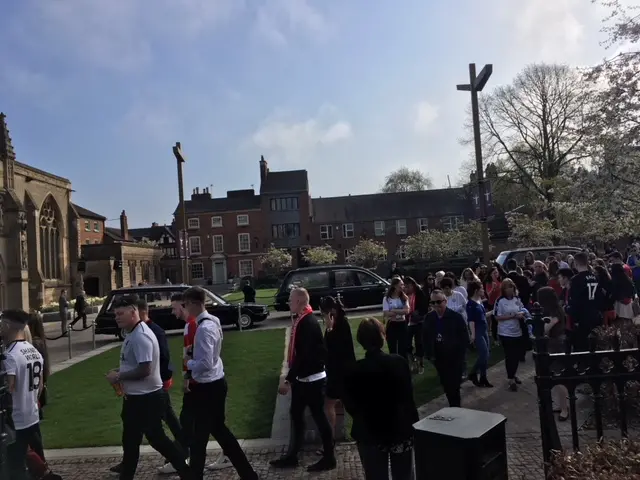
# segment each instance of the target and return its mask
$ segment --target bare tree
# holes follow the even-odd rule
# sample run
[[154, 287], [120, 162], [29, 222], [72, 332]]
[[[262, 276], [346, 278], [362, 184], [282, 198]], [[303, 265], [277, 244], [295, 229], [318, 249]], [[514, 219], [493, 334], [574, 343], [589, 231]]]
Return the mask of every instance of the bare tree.
[[430, 177], [418, 170], [413, 170], [403, 166], [391, 173], [385, 178], [385, 182], [381, 189], [381, 193], [405, 192], [427, 190], [433, 188], [433, 182]]
[[483, 152], [486, 158], [494, 161], [499, 168], [500, 181], [520, 185], [532, 191], [547, 208], [556, 200], [556, 193], [565, 181], [570, 181], [568, 173], [588, 157], [582, 146], [586, 128], [589, 105], [589, 90], [576, 71], [562, 65], [536, 64], [527, 67], [516, 77], [511, 85], [499, 87], [481, 99], [480, 110], [481, 130], [483, 138]]

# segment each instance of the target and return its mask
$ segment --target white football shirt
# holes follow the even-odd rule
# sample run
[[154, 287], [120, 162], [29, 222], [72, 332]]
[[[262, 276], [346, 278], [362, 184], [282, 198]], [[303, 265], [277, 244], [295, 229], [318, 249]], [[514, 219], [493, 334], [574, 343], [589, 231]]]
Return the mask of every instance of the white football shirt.
[[44, 364], [43, 357], [33, 345], [26, 341], [17, 341], [8, 345], [5, 353], [4, 368], [7, 374], [15, 377], [15, 389], [12, 395], [12, 403], [13, 407], [12, 418], [16, 430], [23, 430], [39, 423], [39, 411], [38, 402], [40, 386], [43, 380]]
[[163, 384], [160, 374], [159, 361], [159, 347], [156, 336], [152, 331], [144, 322], [140, 322], [134, 328], [125, 338], [121, 351], [120, 362], [120, 373], [134, 370], [140, 363], [151, 363], [151, 372], [149, 376], [140, 380], [122, 381], [122, 387], [125, 395], [142, 395], [154, 392], [160, 390]]

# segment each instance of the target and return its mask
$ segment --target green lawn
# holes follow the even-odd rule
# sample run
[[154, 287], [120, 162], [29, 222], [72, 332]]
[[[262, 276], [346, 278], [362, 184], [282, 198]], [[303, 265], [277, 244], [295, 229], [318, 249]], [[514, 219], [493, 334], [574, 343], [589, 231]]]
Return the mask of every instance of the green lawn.
[[[413, 376], [414, 396], [417, 408], [421, 406], [444, 393], [440, 385], [435, 368], [430, 362], [425, 362], [425, 373]], [[363, 319], [352, 319], [350, 322], [355, 348], [356, 358], [359, 359], [363, 358], [365, 353], [361, 346], [357, 343], [356, 336], [358, 326]], [[489, 360], [489, 366], [493, 365], [503, 359], [503, 353], [501, 347], [492, 348]], [[469, 368], [472, 367], [477, 357], [475, 351], [467, 351], [467, 363]], [[349, 437], [351, 426], [352, 421], [348, 414], [346, 414], [346, 432]], [[385, 352], [387, 350], [385, 344]]]
[[[121, 445], [121, 422], [120, 418], [121, 402], [104, 378], [107, 371], [118, 366], [120, 348], [114, 349], [94, 357], [51, 376], [48, 383], [49, 403], [45, 410], [45, 419], [42, 425], [45, 446], [49, 449]], [[228, 425], [238, 438], [264, 438], [270, 436], [272, 421], [283, 354], [283, 329], [243, 332], [225, 332], [222, 357], [229, 386], [226, 409]], [[173, 336], [169, 339], [174, 367], [180, 367], [182, 355], [182, 336]], [[182, 398], [180, 372], [175, 376], [178, 380], [171, 391], [174, 408], [179, 415]]]
[[[260, 289], [256, 290], [256, 303], [269, 305], [271, 310], [273, 310], [273, 305], [275, 300], [275, 296], [278, 289], [273, 288], [271, 289]], [[240, 291], [228, 294], [224, 298], [229, 302], [240, 302], [244, 301], [244, 294]]]

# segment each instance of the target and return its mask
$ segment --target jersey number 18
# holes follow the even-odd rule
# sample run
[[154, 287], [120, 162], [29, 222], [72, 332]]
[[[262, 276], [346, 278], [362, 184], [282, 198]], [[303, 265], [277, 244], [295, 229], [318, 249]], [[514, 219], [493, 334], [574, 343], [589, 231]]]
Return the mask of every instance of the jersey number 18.
[[42, 372], [42, 363], [37, 361], [32, 363], [28, 363], [27, 365], [29, 380], [29, 391], [37, 390], [40, 388]]

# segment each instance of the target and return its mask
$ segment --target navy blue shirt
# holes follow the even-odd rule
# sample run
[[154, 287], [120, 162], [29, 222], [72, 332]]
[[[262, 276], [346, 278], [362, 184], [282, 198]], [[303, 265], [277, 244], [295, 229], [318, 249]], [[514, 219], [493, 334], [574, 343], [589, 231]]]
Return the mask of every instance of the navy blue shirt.
[[474, 322], [475, 326], [475, 333], [476, 337], [480, 337], [486, 333], [488, 328], [485, 309], [482, 304], [473, 300], [468, 300], [466, 307], [467, 317], [467, 322]]
[[170, 361], [170, 351], [165, 331], [158, 325], [151, 321], [145, 323], [149, 327], [156, 337], [159, 347], [159, 361], [160, 375], [163, 383], [172, 378], [173, 370]]

